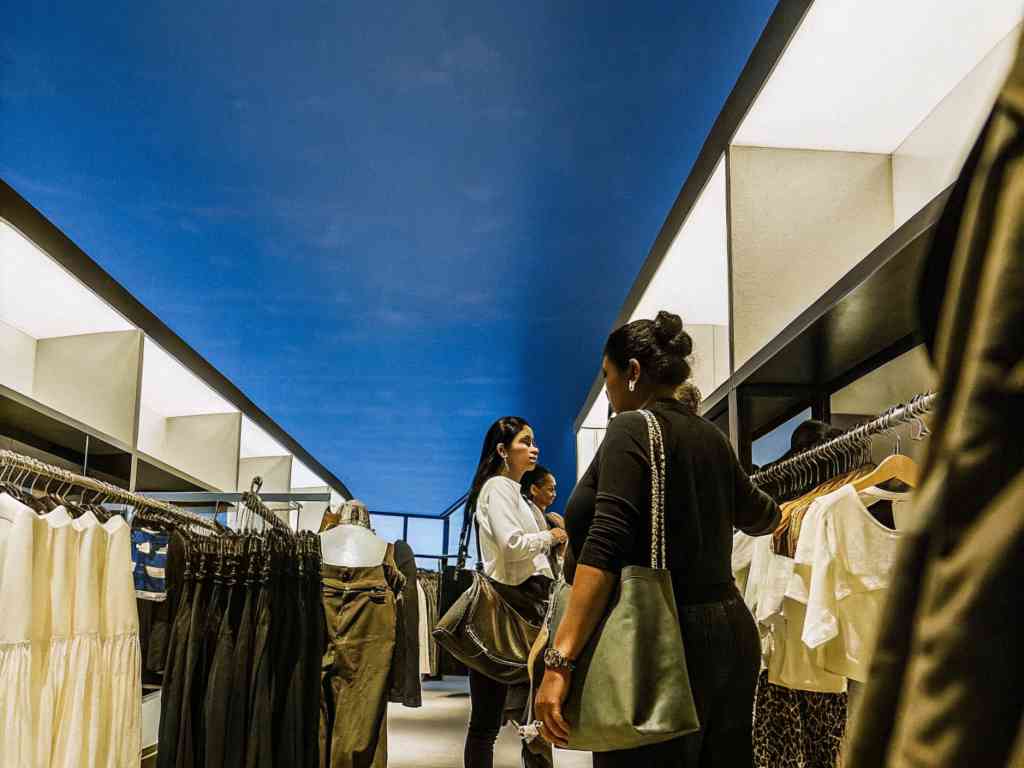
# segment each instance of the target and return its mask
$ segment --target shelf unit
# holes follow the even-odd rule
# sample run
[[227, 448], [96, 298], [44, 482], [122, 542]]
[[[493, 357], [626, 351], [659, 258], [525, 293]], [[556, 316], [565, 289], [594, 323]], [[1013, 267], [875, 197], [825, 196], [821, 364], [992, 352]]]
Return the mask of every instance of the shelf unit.
[[[234, 491], [248, 487], [253, 476], [261, 475], [267, 492], [303, 491], [331, 494], [338, 501], [352, 496], [348, 488], [250, 399], [116, 281], [8, 184], [0, 180], [0, 369], [0, 443], [136, 491]], [[324, 504], [307, 507], [302, 523], [307, 527], [318, 525]]]
[[[898, 372], [917, 382], [925, 379], [913, 314], [918, 272], [949, 190], [987, 115], [1016, 52], [1024, 10], [1015, 0], [993, 0], [982, 9], [969, 3], [911, 0], [896, 5], [878, 0], [853, 4], [830, 0], [781, 0], [732, 90], [645, 261], [613, 327], [666, 307], [688, 320], [703, 299], [680, 275], [685, 257], [673, 243], [689, 240], [692, 253], [728, 254], [717, 281], [728, 284], [728, 367], [696, 378], [704, 393], [702, 413], [728, 434], [743, 463], [751, 464], [751, 443], [809, 408], [816, 418], [828, 419], [837, 401], [850, 408], [858, 381], [882, 371]], [[578, 436], [589, 430], [588, 452], [608, 421], [599, 404], [602, 384], [597, 376], [574, 424]], [[697, 213], [724, 196], [724, 226], [699, 226]], [[585, 470], [586, 455], [579, 453], [579, 465]]]

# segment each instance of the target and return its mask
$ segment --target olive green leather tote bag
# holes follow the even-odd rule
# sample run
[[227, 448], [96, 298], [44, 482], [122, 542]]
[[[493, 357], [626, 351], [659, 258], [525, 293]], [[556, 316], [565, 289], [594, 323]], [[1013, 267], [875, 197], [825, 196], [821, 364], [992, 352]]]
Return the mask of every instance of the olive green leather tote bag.
[[[652, 412], [644, 411], [650, 439], [652, 520], [651, 567], [625, 566], [607, 613], [577, 661], [569, 694], [562, 711], [570, 727], [568, 749], [597, 752], [629, 749], [681, 737], [698, 730], [700, 726], [692, 694], [674, 592], [666, 558], [664, 526], [665, 452], [660, 426]], [[553, 643], [566, 609], [571, 587], [561, 580], [554, 587], [548, 615], [549, 643]]]

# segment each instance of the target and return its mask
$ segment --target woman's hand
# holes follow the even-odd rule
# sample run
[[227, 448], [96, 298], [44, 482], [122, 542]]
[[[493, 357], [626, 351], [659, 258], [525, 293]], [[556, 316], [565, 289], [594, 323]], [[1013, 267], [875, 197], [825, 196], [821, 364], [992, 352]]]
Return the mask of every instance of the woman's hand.
[[541, 735], [548, 742], [559, 747], [566, 747], [570, 729], [562, 714], [562, 706], [569, 693], [572, 673], [566, 669], [546, 669], [542, 682], [537, 694], [535, 704], [535, 717], [541, 721]]

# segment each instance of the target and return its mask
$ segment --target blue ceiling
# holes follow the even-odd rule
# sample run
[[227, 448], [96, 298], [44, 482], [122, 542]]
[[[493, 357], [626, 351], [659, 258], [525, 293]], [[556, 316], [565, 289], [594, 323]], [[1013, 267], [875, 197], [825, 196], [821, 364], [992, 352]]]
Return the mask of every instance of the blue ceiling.
[[534, 423], [543, 455], [567, 491], [575, 476], [572, 422], [597, 371], [602, 343], [720, 107], [775, 5], [772, 0], [624, 3], [573, 2], [243, 3], [218, 1], [199, 3], [26, 3], [6, 18], [0, 49], [0, 174], [376, 509], [437, 513], [468, 487], [486, 427], [497, 416], [516, 412]]

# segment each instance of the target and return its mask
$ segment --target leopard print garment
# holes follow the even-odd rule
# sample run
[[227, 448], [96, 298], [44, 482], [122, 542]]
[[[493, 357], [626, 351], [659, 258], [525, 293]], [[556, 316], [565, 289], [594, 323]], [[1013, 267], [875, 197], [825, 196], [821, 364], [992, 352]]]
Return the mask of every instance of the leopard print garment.
[[845, 730], [847, 715], [847, 694], [820, 693], [794, 690], [768, 683], [767, 672], [761, 672], [756, 693], [753, 732], [755, 768], [838, 768], [841, 745]]

